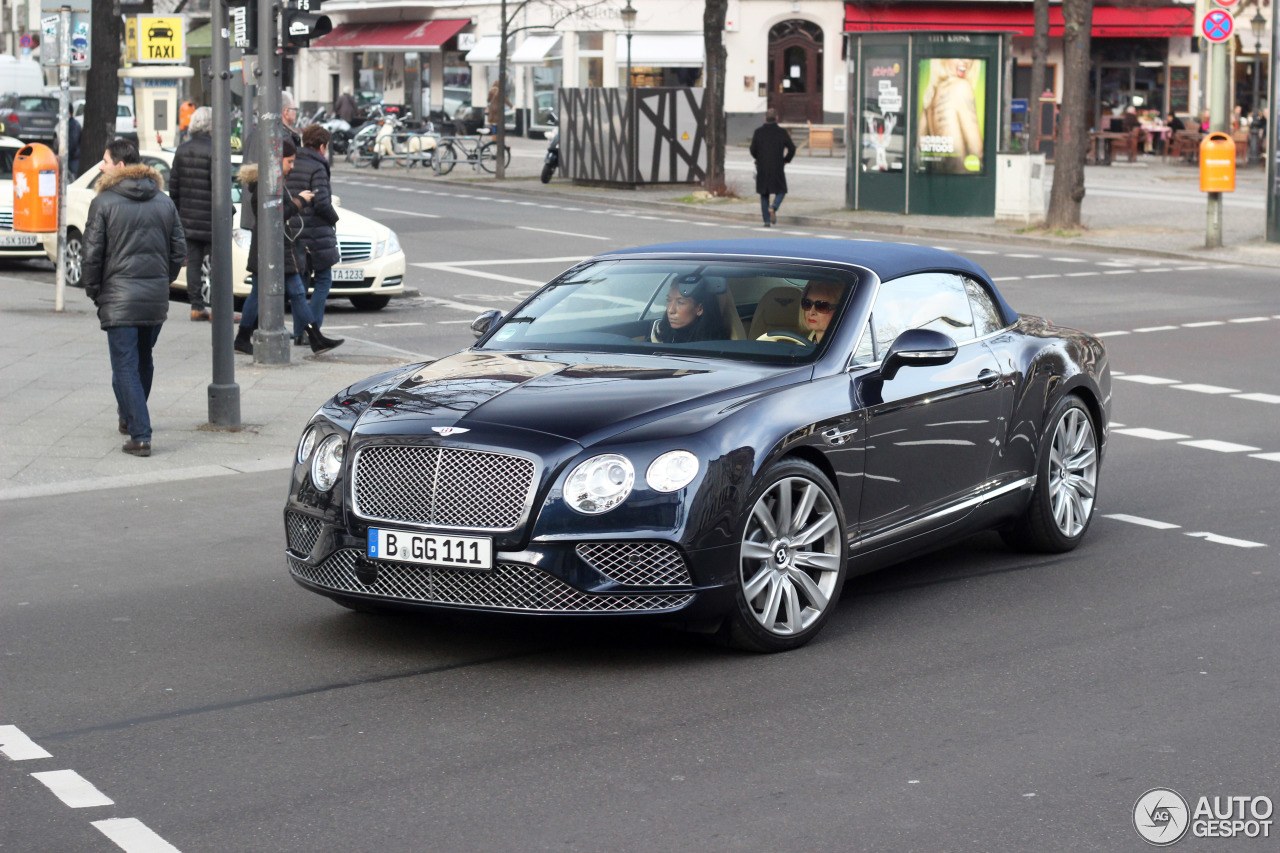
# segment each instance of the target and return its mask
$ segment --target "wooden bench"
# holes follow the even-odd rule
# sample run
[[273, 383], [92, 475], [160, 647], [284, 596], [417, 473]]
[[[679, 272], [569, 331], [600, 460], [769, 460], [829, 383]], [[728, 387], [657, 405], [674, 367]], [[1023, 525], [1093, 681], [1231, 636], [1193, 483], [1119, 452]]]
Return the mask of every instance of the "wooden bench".
[[808, 127], [808, 148], [811, 153], [819, 149], [824, 149], [828, 152], [828, 156], [833, 156], [835, 147], [835, 126], [816, 126], [809, 122]]

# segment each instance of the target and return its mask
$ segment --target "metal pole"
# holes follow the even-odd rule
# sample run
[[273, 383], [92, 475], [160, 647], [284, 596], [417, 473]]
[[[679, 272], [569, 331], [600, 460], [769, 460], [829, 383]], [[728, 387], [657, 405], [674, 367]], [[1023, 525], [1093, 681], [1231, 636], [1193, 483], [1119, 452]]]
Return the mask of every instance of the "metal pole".
[[500, 40], [497, 109], [498, 115], [495, 130], [496, 163], [495, 168], [495, 178], [500, 181], [505, 179], [505, 160], [504, 155], [506, 143], [505, 120], [505, 106], [507, 98], [507, 89], [506, 82], [508, 58], [507, 46], [508, 36], [507, 0], [502, 0], [500, 7]]
[[1266, 143], [1267, 201], [1266, 238], [1267, 242], [1280, 243], [1280, 130], [1278, 126], [1275, 108], [1280, 97], [1280, 66], [1277, 61], [1280, 57], [1280, 15], [1275, 15], [1273, 6], [1271, 29], [1272, 39], [1268, 85], [1269, 95], [1267, 109]]
[[208, 388], [208, 415], [210, 426], [238, 429], [241, 425], [239, 388], [235, 381], [233, 342], [232, 243], [232, 229], [230, 123], [231, 104], [229, 60], [230, 42], [229, 22], [225, 0], [211, 0], [212, 52], [212, 103], [213, 117], [212, 140], [212, 235], [210, 261], [210, 299], [212, 311], [212, 381]]
[[1260, 110], [1260, 58], [1261, 40], [1259, 36], [1255, 41], [1255, 47], [1253, 67], [1252, 94], [1250, 117], [1248, 156], [1247, 161], [1250, 166], [1259, 162], [1258, 135], [1253, 132], [1252, 126]]
[[632, 54], [631, 50], [632, 44], [632, 32], [628, 30], [626, 34], [627, 50], [626, 72], [627, 78], [627, 88], [633, 88], [632, 75]]
[[258, 185], [257, 236], [258, 258], [257, 281], [259, 305], [258, 327], [253, 336], [255, 364], [289, 364], [291, 339], [284, 327], [284, 232], [282, 214], [283, 180], [281, 159], [283, 134], [280, 64], [275, 23], [276, 0], [259, 0], [258, 50], [259, 58], [257, 71], [260, 109], [258, 127], [261, 144], [258, 154]]
[[70, 36], [71, 32], [71, 7], [63, 5], [59, 13], [59, 56], [58, 60], [59, 76], [59, 114], [57, 132], [58, 151], [57, 192], [57, 258], [55, 288], [55, 313], [64, 311], [66, 275], [66, 185], [71, 177], [68, 173], [69, 121], [69, 89], [71, 54]]
[[[1229, 128], [1228, 101], [1228, 78], [1229, 74], [1227, 49], [1224, 43], [1214, 43], [1210, 51], [1210, 62], [1212, 70], [1210, 89], [1210, 131], [1227, 133]], [[1206, 215], [1206, 248], [1220, 248], [1222, 244], [1222, 194], [1218, 192], [1209, 192]]]

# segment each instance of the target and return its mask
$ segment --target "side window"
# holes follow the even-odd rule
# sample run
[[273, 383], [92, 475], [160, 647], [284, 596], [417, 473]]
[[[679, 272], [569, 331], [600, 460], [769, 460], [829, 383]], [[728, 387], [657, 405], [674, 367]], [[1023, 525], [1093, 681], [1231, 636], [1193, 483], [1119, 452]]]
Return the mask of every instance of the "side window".
[[170, 173], [170, 165], [162, 159], [144, 155], [141, 159], [144, 164], [153, 168], [160, 174], [167, 188], [169, 183]]
[[904, 331], [917, 328], [930, 329], [944, 333], [960, 344], [975, 337], [974, 318], [962, 277], [956, 274], [939, 272], [912, 275], [883, 283], [872, 310], [872, 326], [877, 354], [880, 358], [896, 337]]
[[965, 277], [964, 282], [973, 314], [976, 336], [981, 337], [996, 332], [1003, 328], [1005, 324], [1001, 313], [992, 296], [982, 284], [972, 279]]

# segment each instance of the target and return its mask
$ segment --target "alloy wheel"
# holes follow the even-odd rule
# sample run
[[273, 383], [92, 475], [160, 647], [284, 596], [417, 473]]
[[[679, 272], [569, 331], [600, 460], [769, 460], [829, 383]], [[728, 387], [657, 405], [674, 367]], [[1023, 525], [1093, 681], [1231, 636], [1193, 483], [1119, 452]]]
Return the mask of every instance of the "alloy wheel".
[[72, 232], [67, 235], [65, 247], [65, 273], [67, 285], [77, 286], [81, 285], [83, 249], [81, 236], [77, 233]]
[[1049, 490], [1053, 518], [1058, 529], [1064, 536], [1072, 538], [1081, 534], [1090, 519], [1096, 492], [1098, 465], [1097, 444], [1092, 424], [1086, 412], [1077, 407], [1068, 409], [1058, 423], [1050, 450], [1049, 469]]
[[756, 620], [768, 633], [782, 637], [796, 635], [812, 625], [832, 606], [843, 560], [840, 538], [843, 534], [838, 516], [826, 492], [815, 483], [804, 477], [787, 477], [774, 484], [757, 500], [747, 524], [741, 548], [740, 577], [745, 600]]

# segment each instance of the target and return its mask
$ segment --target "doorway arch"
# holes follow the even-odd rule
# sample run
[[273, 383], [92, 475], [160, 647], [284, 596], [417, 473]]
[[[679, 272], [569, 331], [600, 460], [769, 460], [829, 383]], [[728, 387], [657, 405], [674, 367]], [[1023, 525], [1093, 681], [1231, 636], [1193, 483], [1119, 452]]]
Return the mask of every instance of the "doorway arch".
[[823, 30], [818, 24], [806, 20], [792, 19], [778, 23], [770, 29], [768, 37], [768, 108], [776, 110], [781, 122], [821, 122], [823, 118]]

